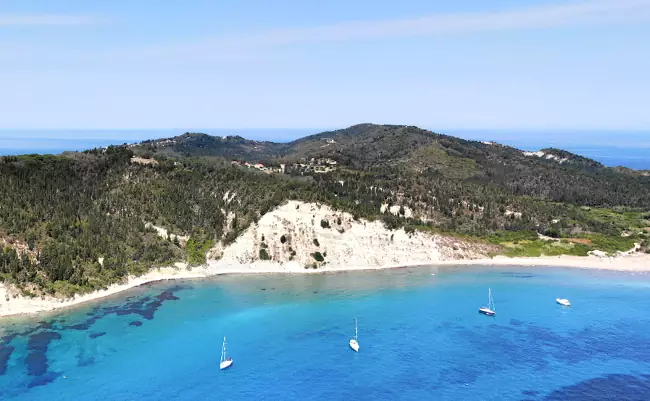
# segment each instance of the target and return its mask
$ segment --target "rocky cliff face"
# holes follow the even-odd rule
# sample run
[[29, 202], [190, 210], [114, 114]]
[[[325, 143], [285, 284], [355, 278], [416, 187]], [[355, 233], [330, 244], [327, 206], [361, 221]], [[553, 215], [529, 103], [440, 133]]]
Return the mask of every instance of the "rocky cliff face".
[[388, 230], [381, 221], [354, 220], [352, 214], [336, 211], [327, 206], [295, 201], [290, 201], [282, 206], [262, 216], [258, 222], [250, 227], [231, 245], [225, 248], [218, 245], [208, 253], [209, 264], [217, 266], [249, 265], [251, 269], [270, 268], [281, 264], [288, 271], [309, 269], [322, 270], [349, 268], [367, 268], [434, 263], [445, 260], [483, 258], [492, 250], [491, 246], [444, 236], [434, 235], [420, 232], [408, 233], [403, 230]]

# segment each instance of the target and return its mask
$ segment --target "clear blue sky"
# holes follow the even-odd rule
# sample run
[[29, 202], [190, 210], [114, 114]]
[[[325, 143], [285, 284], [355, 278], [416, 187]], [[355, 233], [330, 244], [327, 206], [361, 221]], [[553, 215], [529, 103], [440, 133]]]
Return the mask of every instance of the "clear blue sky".
[[298, 0], [187, 0], [183, 1], [135, 0], [88, 1], [76, 0], [3, 0], [0, 6], [0, 128], [134, 128], [227, 127], [245, 128], [342, 127], [361, 122], [408, 124], [441, 129], [481, 128], [576, 129], [650, 129], [650, 0], [330, 0], [321, 2]]

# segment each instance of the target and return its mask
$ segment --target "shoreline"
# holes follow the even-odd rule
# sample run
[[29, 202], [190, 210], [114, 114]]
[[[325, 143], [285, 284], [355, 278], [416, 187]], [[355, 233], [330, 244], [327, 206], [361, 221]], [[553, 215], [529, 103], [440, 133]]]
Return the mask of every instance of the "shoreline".
[[524, 257], [513, 257], [499, 256], [489, 259], [482, 259], [447, 261], [434, 264], [437, 265], [474, 265], [499, 266], [542, 267], [550, 267], [605, 270], [625, 272], [650, 272], [650, 254], [637, 253], [628, 255], [615, 257], [581, 256], [562, 255], [558, 256]]
[[50, 312], [75, 306], [97, 300], [146, 284], [161, 281], [184, 279], [209, 278], [229, 274], [324, 274], [338, 272], [382, 270], [410, 267], [441, 266], [486, 266], [551, 267], [608, 270], [626, 272], [650, 272], [650, 254], [634, 254], [625, 256], [601, 258], [594, 256], [585, 257], [564, 255], [551, 257], [545, 256], [533, 258], [519, 257], [511, 258], [503, 256], [479, 259], [458, 259], [438, 261], [432, 261], [428, 263], [406, 263], [395, 265], [385, 265], [358, 267], [342, 266], [325, 266], [319, 269], [305, 269], [297, 264], [283, 264], [268, 262], [259, 262], [248, 265], [220, 263], [219, 261], [210, 261], [205, 265], [191, 269], [166, 267], [154, 269], [142, 276], [130, 276], [125, 283], [114, 283], [106, 289], [66, 299], [50, 297], [38, 298], [28, 298], [16, 293], [11, 289], [0, 283], [0, 319], [6, 317], [36, 315], [43, 312]]

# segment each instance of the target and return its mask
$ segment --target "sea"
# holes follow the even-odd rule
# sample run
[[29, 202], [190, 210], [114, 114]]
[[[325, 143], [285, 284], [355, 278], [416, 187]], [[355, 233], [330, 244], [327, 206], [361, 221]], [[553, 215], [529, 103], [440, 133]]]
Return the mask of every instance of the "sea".
[[[229, 275], [206, 279], [153, 283], [68, 310], [31, 317], [0, 319], [0, 400], [342, 400], [582, 400], [650, 400], [650, 274], [578, 269], [515, 267], [454, 266], [409, 268], [314, 275]], [[497, 314], [492, 318], [478, 313], [478, 308], [487, 304], [489, 288], [493, 295]], [[224, 336], [233, 365], [225, 371], [218, 370]], [[359, 353], [352, 352], [347, 343], [355, 334], [355, 317], [358, 322]], [[556, 297], [570, 298], [570, 308], [556, 304]]]
[[[431, 127], [433, 131], [479, 141], [494, 141], [528, 151], [534, 151], [550, 147], [560, 148], [598, 161], [607, 166], [622, 166], [638, 170], [650, 169], [650, 131], [610, 130], [467, 130], [452, 129], [440, 130]], [[169, 138], [187, 132], [201, 132], [219, 136], [239, 135], [249, 139], [285, 142], [329, 130], [325, 128], [283, 129], [237, 129], [215, 128], [188, 128], [182, 129], [108, 130], [45, 130], [41, 129], [25, 130], [0, 129], [0, 155], [10, 155], [35, 153], [46, 154], [57, 154], [67, 150], [77, 151], [126, 143], [134, 143], [149, 139]]]

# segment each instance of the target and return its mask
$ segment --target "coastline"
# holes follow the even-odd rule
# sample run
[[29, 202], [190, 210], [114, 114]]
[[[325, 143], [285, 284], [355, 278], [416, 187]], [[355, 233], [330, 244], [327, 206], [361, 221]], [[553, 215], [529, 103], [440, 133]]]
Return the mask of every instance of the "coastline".
[[545, 256], [529, 258], [527, 257], [513, 257], [499, 256], [489, 259], [480, 259], [448, 261], [435, 264], [438, 265], [475, 265], [498, 266], [542, 267], [552, 267], [607, 270], [626, 272], [650, 272], [650, 254], [636, 253], [628, 255], [615, 257], [581, 256], [562, 255], [558, 256]]
[[30, 298], [17, 294], [11, 289], [0, 283], [0, 319], [4, 317], [36, 314], [71, 307], [113, 295], [144, 284], [160, 281], [183, 279], [207, 278], [227, 274], [324, 274], [332, 272], [363, 271], [422, 266], [489, 266], [553, 267], [610, 270], [628, 272], [650, 272], [650, 254], [635, 254], [617, 257], [601, 257], [591, 256], [585, 257], [564, 255], [551, 257], [545, 256], [533, 258], [520, 257], [512, 258], [501, 256], [479, 259], [454, 259], [424, 263], [405, 263], [397, 265], [382, 265], [355, 267], [340, 265], [327, 265], [317, 269], [306, 269], [295, 263], [284, 264], [268, 262], [260, 262], [249, 264], [223, 263], [219, 261], [210, 261], [205, 265], [189, 269], [182, 267], [165, 267], [154, 269], [142, 276], [130, 276], [125, 283], [114, 284], [105, 289], [67, 299], [50, 297]]
[[141, 285], [153, 282], [179, 279], [200, 278], [209, 277], [206, 273], [205, 269], [199, 268], [189, 270], [181, 268], [165, 267], [157, 269], [153, 269], [147, 273], [141, 276], [129, 276], [125, 283], [116, 283], [111, 285], [106, 289], [100, 290], [66, 299], [53, 297], [49, 296], [29, 298], [15, 293], [15, 289], [7, 288], [4, 284], [0, 283], [0, 318], [21, 315], [28, 315], [70, 307], [107, 297]]

